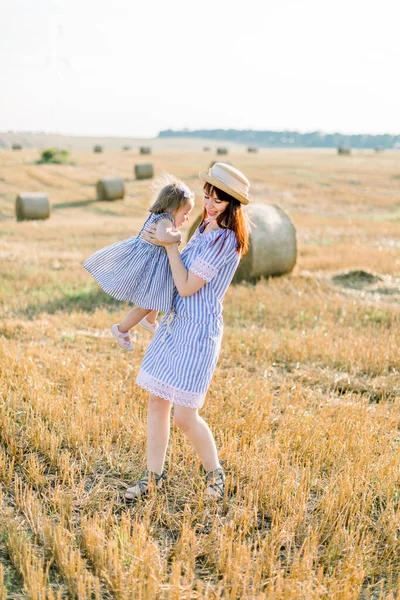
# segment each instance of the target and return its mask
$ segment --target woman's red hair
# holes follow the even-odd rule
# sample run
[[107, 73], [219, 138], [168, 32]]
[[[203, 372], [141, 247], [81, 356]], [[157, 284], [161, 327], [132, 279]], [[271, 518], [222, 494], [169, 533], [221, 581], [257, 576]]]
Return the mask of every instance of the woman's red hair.
[[[232, 230], [236, 234], [237, 244], [237, 250], [242, 256], [249, 250], [249, 230], [248, 221], [239, 201], [230, 195], [207, 182], [203, 186], [204, 191], [210, 198], [214, 191], [216, 197], [222, 201], [228, 201], [228, 204], [224, 212], [217, 217], [217, 222], [220, 228]], [[207, 217], [207, 212], [204, 207], [200, 226], [203, 225]]]

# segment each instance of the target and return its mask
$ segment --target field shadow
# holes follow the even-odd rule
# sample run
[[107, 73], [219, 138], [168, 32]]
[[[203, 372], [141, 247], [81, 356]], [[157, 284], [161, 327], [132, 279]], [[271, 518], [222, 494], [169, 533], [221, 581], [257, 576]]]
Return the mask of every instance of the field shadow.
[[52, 207], [53, 210], [68, 208], [73, 208], [86, 207], [94, 203], [98, 202], [97, 198], [94, 199], [80, 200], [55, 204]]
[[59, 312], [67, 313], [80, 312], [92, 313], [98, 308], [121, 308], [121, 301], [117, 300], [100, 290], [95, 291], [81, 292], [64, 296], [47, 302], [43, 304], [35, 303], [29, 304], [22, 312], [27, 318], [32, 319], [43, 313], [52, 314]]

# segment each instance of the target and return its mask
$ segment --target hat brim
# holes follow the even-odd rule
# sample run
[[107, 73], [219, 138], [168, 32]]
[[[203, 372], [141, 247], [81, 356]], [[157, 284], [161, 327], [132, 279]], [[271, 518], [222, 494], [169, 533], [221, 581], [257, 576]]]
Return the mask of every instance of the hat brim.
[[200, 179], [225, 192], [230, 195], [236, 199], [242, 204], [246, 205], [249, 204], [249, 198], [232, 189], [228, 186], [216, 178], [209, 174], [204, 172], [200, 172], [199, 175]]

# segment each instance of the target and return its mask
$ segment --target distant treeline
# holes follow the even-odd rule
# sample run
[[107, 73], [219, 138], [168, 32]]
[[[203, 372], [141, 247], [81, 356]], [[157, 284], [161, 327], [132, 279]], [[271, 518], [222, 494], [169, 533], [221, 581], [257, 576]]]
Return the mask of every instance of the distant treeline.
[[219, 129], [217, 130], [196, 130], [192, 131], [184, 130], [180, 131], [166, 130], [160, 132], [158, 137], [162, 138], [169, 137], [180, 137], [210, 139], [222, 142], [229, 141], [259, 147], [300, 147], [335, 148], [339, 146], [348, 146], [354, 148], [380, 148], [385, 149], [400, 148], [400, 135], [392, 135], [388, 134], [376, 135], [362, 134], [348, 135], [337, 133], [330, 134], [319, 131], [307, 133], [300, 133], [296, 131], [259, 131], [251, 130]]

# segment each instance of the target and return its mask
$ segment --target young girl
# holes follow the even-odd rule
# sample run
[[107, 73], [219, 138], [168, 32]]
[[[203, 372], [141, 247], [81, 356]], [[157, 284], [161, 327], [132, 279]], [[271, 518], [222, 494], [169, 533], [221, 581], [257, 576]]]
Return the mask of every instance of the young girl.
[[137, 237], [132, 237], [99, 250], [86, 260], [83, 266], [96, 280], [105, 292], [117, 299], [132, 302], [138, 306], [127, 314], [121, 323], [111, 326], [111, 333], [123, 349], [130, 350], [134, 348], [129, 335], [129, 330], [138, 323], [154, 334], [158, 326], [156, 321], [157, 311], [169, 312], [172, 302], [174, 284], [168, 258], [165, 248], [142, 239], [141, 233], [151, 227], [156, 227], [157, 238], [166, 243], [181, 243], [181, 234], [178, 230], [188, 219], [194, 205], [194, 194], [186, 184], [170, 174], [162, 174], [152, 186], [157, 196], [149, 209], [150, 213]]

